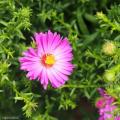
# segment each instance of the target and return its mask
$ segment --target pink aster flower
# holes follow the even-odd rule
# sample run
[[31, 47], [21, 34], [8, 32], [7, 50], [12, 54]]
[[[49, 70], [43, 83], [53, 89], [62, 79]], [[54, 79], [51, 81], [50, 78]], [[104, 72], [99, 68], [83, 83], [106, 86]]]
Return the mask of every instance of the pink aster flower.
[[97, 100], [95, 105], [97, 109], [98, 108], [99, 109], [104, 107], [106, 103], [106, 101], [104, 97], [102, 97]]
[[118, 117], [115, 117], [115, 120], [120, 120], [120, 116], [116, 116]]
[[117, 105], [114, 104], [115, 100], [115, 98], [111, 97], [113, 96], [108, 95], [104, 89], [100, 88], [98, 89], [101, 96], [97, 101], [96, 103], [96, 107], [99, 109], [99, 113], [100, 117], [99, 116], [98, 120], [112, 120], [110, 119], [114, 120], [112, 119], [116, 120], [120, 120], [120, 116], [115, 116], [113, 115], [115, 110], [116, 110], [117, 106]]
[[72, 63], [71, 62], [73, 58], [72, 49], [72, 48], [67, 38], [63, 38], [59, 35], [61, 34], [53, 33], [50, 31], [49, 31], [45, 33], [39, 32], [41, 33], [35, 33], [34, 37], [36, 44], [36, 48], [30, 48], [26, 51], [23, 54], [23, 58], [22, 56], [19, 60], [21, 64], [21, 70], [24, 70], [28, 72], [26, 76], [31, 80], [38, 79], [45, 89], [46, 89], [49, 82], [51, 83], [54, 88], [57, 88], [63, 85], [68, 79], [68, 74], [69, 76], [72, 72], [74, 67]]

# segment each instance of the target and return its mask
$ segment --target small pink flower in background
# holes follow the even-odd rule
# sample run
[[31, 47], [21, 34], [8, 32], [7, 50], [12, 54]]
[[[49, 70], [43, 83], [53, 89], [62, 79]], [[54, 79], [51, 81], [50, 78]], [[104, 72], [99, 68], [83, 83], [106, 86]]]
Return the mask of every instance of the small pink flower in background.
[[120, 120], [120, 116], [116, 116], [118, 117], [115, 117], [115, 120]]
[[100, 97], [102, 98], [99, 98], [96, 102], [95, 106], [98, 108], [103, 108], [104, 107], [106, 103], [105, 104], [106, 101], [104, 97]]
[[36, 46], [38, 46], [34, 49], [35, 48], [30, 48], [26, 51], [23, 53], [23, 57], [21, 57], [19, 61], [20, 61], [21, 65], [21, 70], [24, 70], [28, 72], [26, 76], [31, 80], [33, 80], [38, 79], [45, 89], [47, 89], [48, 83], [50, 82], [54, 88], [57, 88], [63, 85], [68, 79], [68, 75], [71, 75], [72, 72], [74, 67], [72, 63], [71, 62], [73, 58], [72, 49], [72, 48], [67, 38], [63, 38], [59, 35], [61, 34], [53, 33], [50, 31], [49, 31], [45, 33], [35, 33], [34, 38], [35, 38]]
[[100, 120], [112, 120], [110, 119], [115, 120], [120, 120], [120, 116], [115, 116], [113, 115], [114, 111], [117, 107], [117, 105], [114, 105], [115, 100], [112, 96], [108, 95], [104, 89], [100, 88], [98, 90], [101, 96], [100, 100], [99, 98], [97, 102], [96, 101], [96, 106], [99, 110], [99, 115], [101, 116], [97, 119]]

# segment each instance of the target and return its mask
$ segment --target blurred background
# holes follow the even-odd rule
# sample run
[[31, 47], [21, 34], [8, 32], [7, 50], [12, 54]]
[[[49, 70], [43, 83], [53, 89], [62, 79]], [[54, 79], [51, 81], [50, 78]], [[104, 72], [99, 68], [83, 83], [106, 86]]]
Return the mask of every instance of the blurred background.
[[[103, 80], [103, 75], [106, 70], [119, 63], [119, 50], [114, 56], [110, 55], [105, 55], [110, 53], [108, 48], [106, 52], [106, 46], [104, 46], [105, 52], [102, 46], [107, 41], [114, 41], [119, 44], [120, 36], [119, 34], [120, 30], [120, 0], [0, 0], [0, 119], [4, 119], [33, 120], [97, 120], [99, 115], [98, 111], [95, 107], [95, 102], [99, 95], [97, 91], [98, 87], [106, 87], [109, 93], [118, 98], [117, 96], [120, 92], [119, 86], [119, 82], [111, 84]], [[34, 47], [34, 43], [32, 39], [35, 32], [45, 32], [49, 30], [60, 33], [63, 36], [68, 38], [73, 48], [73, 52], [74, 56], [73, 64], [75, 64], [75, 68], [73, 73], [70, 77], [69, 81], [61, 88], [55, 89], [50, 86], [49, 85], [47, 90], [44, 90], [38, 81], [31, 81], [26, 78], [26, 72], [20, 70], [20, 64], [18, 60], [22, 55], [22, 52], [26, 50], [31, 46]], [[113, 90], [118, 87], [118, 92]]]

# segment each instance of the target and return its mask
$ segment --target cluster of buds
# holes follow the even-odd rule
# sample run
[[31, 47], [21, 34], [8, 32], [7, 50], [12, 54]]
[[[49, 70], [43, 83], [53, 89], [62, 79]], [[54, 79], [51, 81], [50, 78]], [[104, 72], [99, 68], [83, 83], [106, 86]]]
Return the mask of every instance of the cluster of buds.
[[120, 120], [120, 116], [115, 116], [114, 113], [115, 109], [116, 111], [117, 106], [114, 104], [113, 104], [115, 101], [115, 99], [111, 96], [106, 93], [102, 88], [97, 89], [99, 90], [99, 93], [101, 97], [97, 100], [95, 106], [96, 104], [96, 106], [99, 110], [99, 114], [100, 116], [98, 120]]

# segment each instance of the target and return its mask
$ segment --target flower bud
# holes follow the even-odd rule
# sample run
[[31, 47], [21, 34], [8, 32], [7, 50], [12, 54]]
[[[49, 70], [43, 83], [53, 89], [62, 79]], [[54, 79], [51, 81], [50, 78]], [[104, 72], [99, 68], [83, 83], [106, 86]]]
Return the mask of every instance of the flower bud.
[[110, 41], [106, 41], [108, 42], [104, 43], [103, 47], [102, 45], [102, 50], [104, 54], [108, 55], [112, 55], [115, 54], [116, 50], [116, 46], [114, 42]]
[[103, 76], [103, 77], [105, 81], [112, 82], [116, 79], [115, 72], [111, 70], [106, 70]]

